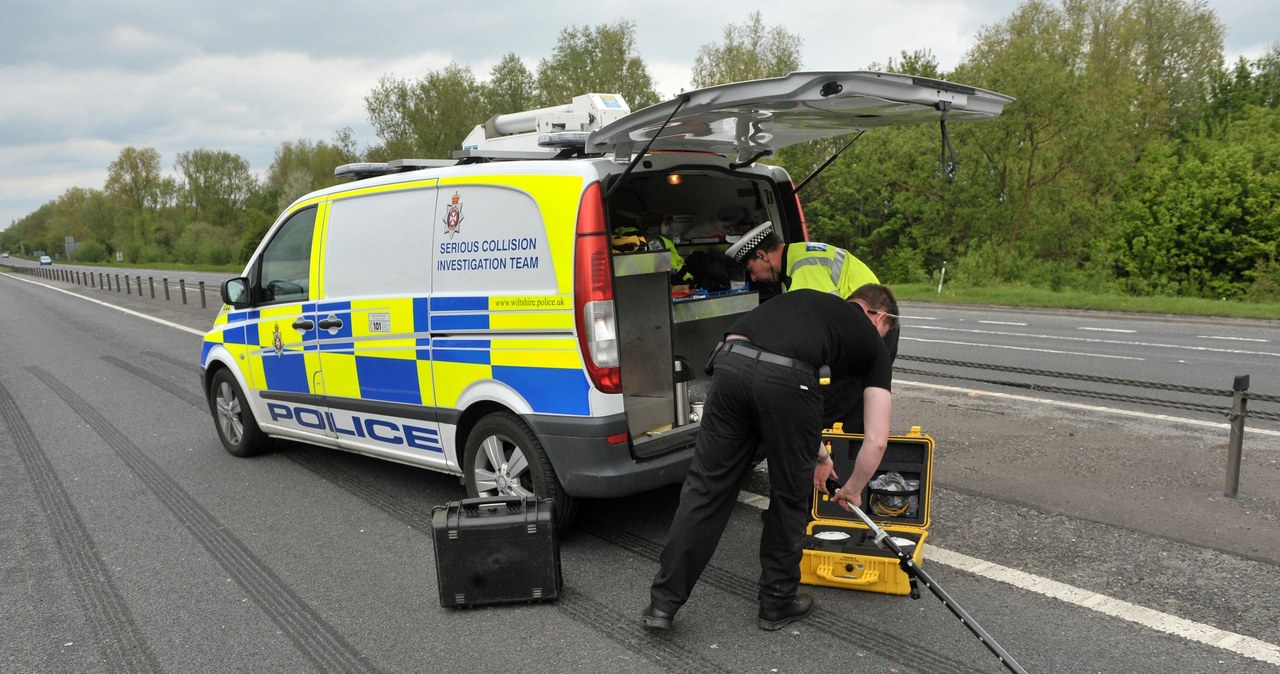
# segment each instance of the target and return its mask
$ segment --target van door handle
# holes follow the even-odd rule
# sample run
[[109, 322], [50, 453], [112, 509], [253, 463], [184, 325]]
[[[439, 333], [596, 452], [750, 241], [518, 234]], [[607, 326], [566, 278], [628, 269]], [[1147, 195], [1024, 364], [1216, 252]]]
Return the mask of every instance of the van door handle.
[[323, 330], [336, 330], [343, 327], [343, 321], [332, 315], [319, 321], [318, 327]]
[[314, 322], [305, 318], [299, 318], [292, 323], [292, 327], [296, 330], [302, 332], [311, 331], [314, 327]]

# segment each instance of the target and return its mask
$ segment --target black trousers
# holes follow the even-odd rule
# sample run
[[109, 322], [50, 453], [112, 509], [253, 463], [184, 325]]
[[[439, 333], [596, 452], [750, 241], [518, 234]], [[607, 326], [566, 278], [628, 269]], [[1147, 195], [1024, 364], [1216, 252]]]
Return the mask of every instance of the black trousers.
[[822, 396], [814, 373], [758, 361], [733, 352], [718, 356], [693, 458], [660, 560], [660, 568], [650, 589], [654, 607], [671, 613], [683, 606], [714, 552], [735, 505], [739, 489], [751, 469], [758, 449], [763, 448], [768, 464], [771, 487], [770, 508], [764, 513], [759, 552], [761, 568], [758, 598], [763, 608], [779, 608], [793, 601], [799, 584], [804, 537], [811, 505], [812, 477], [821, 430]]

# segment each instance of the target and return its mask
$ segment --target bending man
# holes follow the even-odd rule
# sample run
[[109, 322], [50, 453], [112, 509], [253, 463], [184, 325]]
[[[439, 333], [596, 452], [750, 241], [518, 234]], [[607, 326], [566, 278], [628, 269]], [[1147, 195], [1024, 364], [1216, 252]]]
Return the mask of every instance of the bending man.
[[770, 299], [734, 323], [712, 360], [714, 370], [692, 461], [651, 589], [651, 602], [641, 616], [646, 627], [668, 630], [715, 550], [736, 502], [736, 496], [760, 449], [768, 457], [771, 503], [764, 515], [759, 552], [760, 566], [758, 627], [774, 631], [808, 615], [814, 603], [809, 595], [798, 593], [801, 557], [812, 492], [832, 472], [829, 456], [820, 463], [817, 452], [823, 417], [823, 393], [818, 386], [818, 367], [828, 365], [832, 378], [857, 377], [862, 384], [865, 437], [853, 472], [841, 491], [859, 496], [883, 455], [889, 434], [891, 364], [883, 336], [895, 326], [896, 300], [885, 286], [865, 285], [847, 300], [812, 290], [793, 291]]

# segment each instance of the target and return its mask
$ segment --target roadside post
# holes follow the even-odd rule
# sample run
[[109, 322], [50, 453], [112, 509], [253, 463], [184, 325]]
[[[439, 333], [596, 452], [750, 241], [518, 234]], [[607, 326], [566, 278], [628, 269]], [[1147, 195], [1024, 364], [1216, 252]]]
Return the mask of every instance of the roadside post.
[[1233, 401], [1230, 416], [1230, 430], [1224, 496], [1231, 498], [1238, 498], [1245, 419], [1247, 415], [1247, 395], [1250, 379], [1250, 375], [1241, 375], [1235, 377], [1233, 385]]

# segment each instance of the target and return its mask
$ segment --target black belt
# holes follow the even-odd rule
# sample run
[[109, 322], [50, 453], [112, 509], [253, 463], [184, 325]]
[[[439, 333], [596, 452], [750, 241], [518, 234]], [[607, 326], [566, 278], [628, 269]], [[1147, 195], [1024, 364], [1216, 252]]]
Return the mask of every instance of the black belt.
[[816, 368], [806, 362], [772, 353], [753, 346], [748, 341], [735, 339], [727, 340], [722, 348], [723, 352], [736, 354], [759, 361], [783, 366], [816, 376]]

